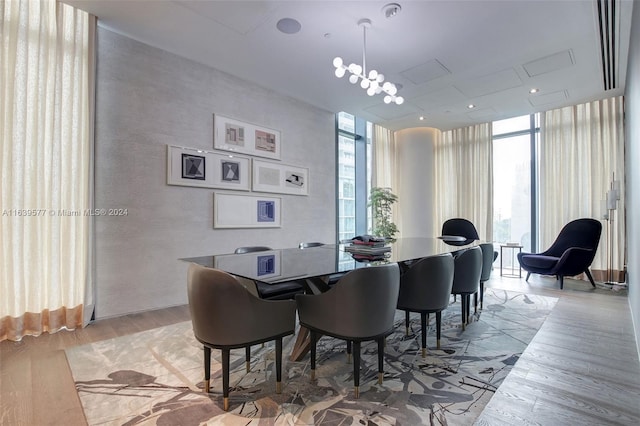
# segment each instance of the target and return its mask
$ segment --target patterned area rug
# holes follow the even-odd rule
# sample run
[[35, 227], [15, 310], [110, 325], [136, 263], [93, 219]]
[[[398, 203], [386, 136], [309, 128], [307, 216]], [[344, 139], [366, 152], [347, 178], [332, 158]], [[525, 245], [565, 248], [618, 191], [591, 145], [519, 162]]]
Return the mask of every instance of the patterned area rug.
[[354, 400], [352, 366], [346, 362], [345, 343], [328, 337], [319, 339], [316, 382], [310, 382], [308, 355], [302, 362], [287, 361], [294, 338], [285, 339], [282, 394], [275, 394], [274, 343], [253, 347], [251, 372], [245, 371], [244, 350], [232, 350], [230, 412], [222, 411], [220, 351], [212, 351], [212, 391], [208, 396], [203, 393], [203, 355], [201, 345], [194, 339], [190, 321], [109, 340], [67, 349], [66, 353], [87, 420], [92, 425], [310, 425], [316, 424], [407, 425], [464, 425], [473, 423], [551, 311], [558, 299], [490, 289], [486, 289], [484, 309], [463, 332], [460, 325], [460, 302], [454, 303], [443, 313], [442, 350], [435, 349], [435, 319], [433, 314], [428, 332], [428, 352], [426, 358], [421, 357], [419, 315], [413, 314], [409, 337], [405, 335], [404, 312], [397, 311], [395, 332], [387, 339], [384, 384], [377, 385], [377, 360], [375, 343], [363, 344], [360, 397]]

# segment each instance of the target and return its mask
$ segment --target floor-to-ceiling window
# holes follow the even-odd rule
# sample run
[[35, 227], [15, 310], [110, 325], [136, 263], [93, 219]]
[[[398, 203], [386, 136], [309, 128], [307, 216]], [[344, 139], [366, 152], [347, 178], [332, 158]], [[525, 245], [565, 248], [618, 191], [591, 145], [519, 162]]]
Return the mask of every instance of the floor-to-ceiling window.
[[[539, 130], [537, 115], [527, 115], [494, 122], [493, 127], [494, 220], [493, 227], [493, 240], [497, 243], [516, 243], [523, 246], [523, 251], [531, 251], [536, 249], [536, 158], [535, 154]], [[510, 267], [511, 257], [503, 259], [505, 266]]]
[[338, 240], [350, 239], [357, 235], [370, 233], [371, 223], [368, 204], [368, 196], [371, 178], [371, 144], [372, 124], [342, 111], [337, 116], [337, 155], [338, 215]]

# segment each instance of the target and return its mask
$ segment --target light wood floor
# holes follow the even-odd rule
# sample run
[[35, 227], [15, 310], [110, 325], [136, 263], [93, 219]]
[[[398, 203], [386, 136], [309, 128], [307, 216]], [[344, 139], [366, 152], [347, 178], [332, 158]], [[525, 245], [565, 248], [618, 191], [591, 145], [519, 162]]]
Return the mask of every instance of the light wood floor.
[[[527, 293], [559, 297], [558, 303], [523, 355], [478, 420], [482, 425], [519, 424], [565, 425], [608, 424], [640, 424], [640, 370], [626, 294], [599, 289], [593, 290], [588, 283], [566, 279], [565, 290], [560, 291], [553, 279], [533, 276], [529, 283], [517, 278], [502, 278], [496, 271], [488, 286]], [[26, 337], [20, 342], [0, 342], [0, 425], [82, 425], [86, 423], [64, 352], [65, 348], [116, 337], [188, 320], [189, 314], [186, 305], [94, 322], [85, 329], [35, 337]]]

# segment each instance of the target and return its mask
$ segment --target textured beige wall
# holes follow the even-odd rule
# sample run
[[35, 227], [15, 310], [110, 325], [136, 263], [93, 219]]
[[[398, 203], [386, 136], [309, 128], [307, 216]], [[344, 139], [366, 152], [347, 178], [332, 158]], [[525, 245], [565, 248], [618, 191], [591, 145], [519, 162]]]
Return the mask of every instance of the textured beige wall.
[[[275, 248], [297, 246], [299, 241], [335, 241], [335, 145], [334, 114], [244, 81], [230, 75], [99, 28], [97, 50], [96, 150], [95, 154], [96, 208], [127, 208], [128, 216], [96, 218], [96, 317], [102, 318], [186, 303], [186, 264], [177, 258], [232, 251], [238, 245], [267, 245]], [[284, 225], [279, 229], [213, 230], [213, 190], [166, 185], [166, 144], [213, 150], [213, 112], [282, 131], [282, 162], [309, 168], [310, 196], [282, 195]]]

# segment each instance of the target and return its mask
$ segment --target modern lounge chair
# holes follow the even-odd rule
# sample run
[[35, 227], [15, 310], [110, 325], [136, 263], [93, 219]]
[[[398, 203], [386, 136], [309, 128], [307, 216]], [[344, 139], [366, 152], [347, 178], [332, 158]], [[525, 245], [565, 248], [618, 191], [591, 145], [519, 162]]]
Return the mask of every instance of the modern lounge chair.
[[527, 273], [527, 281], [532, 273], [556, 276], [560, 284], [560, 289], [563, 289], [563, 276], [574, 276], [584, 272], [587, 276], [593, 287], [595, 287], [595, 283], [589, 269], [597, 250], [602, 229], [602, 225], [599, 221], [589, 218], [582, 218], [571, 221], [563, 227], [553, 244], [545, 251], [541, 253], [518, 253], [518, 260], [521, 266]]

